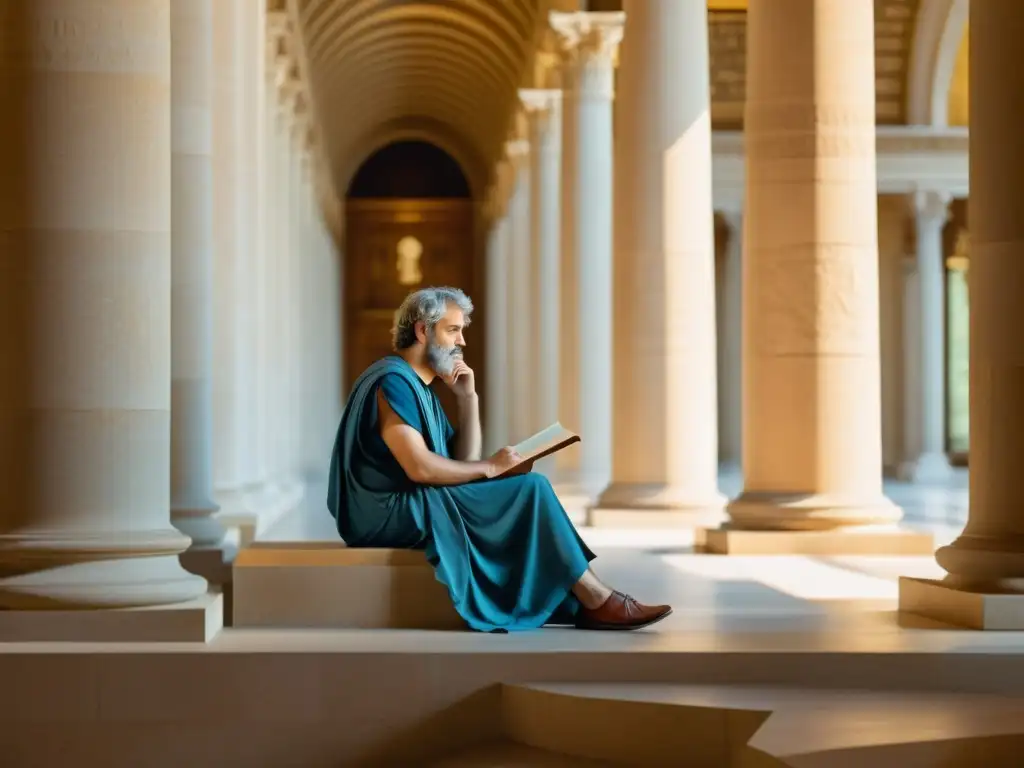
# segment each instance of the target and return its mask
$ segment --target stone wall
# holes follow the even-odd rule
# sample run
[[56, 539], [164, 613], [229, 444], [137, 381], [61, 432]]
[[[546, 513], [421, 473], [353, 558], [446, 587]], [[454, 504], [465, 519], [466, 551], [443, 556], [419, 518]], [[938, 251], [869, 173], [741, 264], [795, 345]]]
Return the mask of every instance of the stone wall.
[[[876, 100], [877, 120], [878, 124], [900, 124], [905, 123], [907, 75], [908, 61], [919, 0], [875, 0], [876, 54]], [[746, 11], [719, 11], [709, 13], [709, 35], [711, 70], [712, 119], [716, 130], [737, 129], [741, 127], [745, 93]]]

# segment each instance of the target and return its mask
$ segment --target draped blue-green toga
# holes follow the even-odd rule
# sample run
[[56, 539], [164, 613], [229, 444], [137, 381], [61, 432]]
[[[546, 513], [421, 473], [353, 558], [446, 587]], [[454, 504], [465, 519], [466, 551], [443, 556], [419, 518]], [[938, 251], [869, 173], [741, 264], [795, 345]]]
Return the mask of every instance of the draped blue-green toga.
[[579, 606], [571, 590], [595, 557], [575, 530], [546, 477], [536, 473], [457, 485], [431, 486], [411, 482], [381, 438], [376, 394], [379, 390], [398, 416], [422, 435], [429, 450], [448, 458], [455, 433], [435, 393], [400, 356], [389, 356], [371, 365], [356, 381], [344, 410], [332, 454], [327, 503], [343, 540], [348, 546], [423, 549], [437, 579], [447, 588], [456, 609], [472, 630], [486, 631], [531, 629], [550, 623], [571, 623]]

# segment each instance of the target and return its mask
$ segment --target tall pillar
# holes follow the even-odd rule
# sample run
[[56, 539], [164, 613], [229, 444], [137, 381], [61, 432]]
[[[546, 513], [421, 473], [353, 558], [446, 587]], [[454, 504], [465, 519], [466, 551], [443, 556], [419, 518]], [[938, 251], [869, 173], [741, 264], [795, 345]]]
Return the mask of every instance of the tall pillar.
[[212, 115], [213, 103], [213, 12], [211, 0], [176, 0], [171, 5], [172, 126], [171, 185], [172, 232], [171, 239], [172, 284], [171, 521], [194, 542], [181, 561], [187, 568], [221, 584], [231, 576], [220, 549], [226, 531], [215, 515], [219, 508], [213, 497], [213, 219]]
[[1012, 0], [987, 0], [970, 5], [970, 184], [969, 213], [971, 249], [970, 280], [970, 504], [967, 524], [955, 542], [936, 551], [936, 561], [950, 575], [943, 581], [900, 579], [900, 610], [978, 629], [1024, 630], [1024, 506], [1020, 505], [1024, 454], [1024, 339], [1018, 331], [1024, 321], [1024, 195], [1020, 191], [1024, 162], [1024, 148], [1019, 139], [1024, 126], [1024, 71], [1013, 65], [1020, 60], [1020, 41], [1024, 35], [1024, 6]]
[[[171, 140], [170, 1], [151, 0], [142, 14], [121, 0], [95, 0], [83, 27], [81, 2], [19, 0], [4, 4], [4, 33], [0, 38], [0, 107], [5, 118], [0, 133], [0, 231], [0, 346], [4, 371], [0, 381], [0, 605], [4, 609], [111, 608], [177, 603], [205, 596], [206, 581], [182, 569], [178, 557], [190, 541], [170, 523], [171, 409]], [[120, 613], [77, 617], [67, 639], [82, 639], [101, 616], [111, 615], [122, 629], [137, 621], [158, 621], [162, 611], [148, 611], [134, 620]], [[0, 611], [5, 639], [15, 636], [10, 623], [18, 613]]]
[[875, 145], [874, 15], [872, 3], [843, 0], [776, 0], [752, 4], [748, 13], [747, 101], [745, 114], [746, 156], [746, 222], [743, 270], [744, 325], [743, 330], [743, 493], [728, 506], [730, 525], [707, 534], [710, 551], [742, 553], [842, 552], [925, 552], [931, 549], [931, 537], [868, 524], [894, 524], [902, 514], [882, 491], [880, 363]]
[[509, 223], [508, 214], [510, 187], [513, 182], [514, 169], [509, 159], [503, 158], [498, 164], [488, 203], [491, 226], [487, 249], [486, 332], [486, 419], [484, 429], [485, 452], [489, 455], [509, 443], [509, 373], [512, 369], [509, 356], [509, 284], [508, 279], [509, 257]]
[[245, 266], [240, 275], [242, 296], [239, 306], [242, 332], [240, 366], [244, 380], [239, 391], [243, 445], [244, 486], [241, 505], [225, 505], [220, 515], [226, 524], [238, 526], [242, 543], [249, 542], [260, 528], [267, 495], [267, 472], [263, 451], [265, 440], [263, 401], [266, 385], [261, 366], [267, 320], [262, 292], [263, 279], [262, 268], [268, 247], [268, 126], [266, 118], [269, 79], [274, 75], [268, 67], [266, 6], [262, 3], [254, 5], [243, 0], [245, 11], [241, 24], [242, 52], [245, 73], [243, 92], [243, 122], [248, 128], [235, 137], [244, 158], [240, 171], [240, 181], [243, 225], [241, 229]]
[[[560, 242], [559, 228], [561, 213], [560, 183], [561, 169], [561, 91], [554, 89], [522, 89], [519, 94], [528, 116], [530, 153], [531, 201], [531, 280], [530, 289], [532, 310], [532, 388], [534, 395], [531, 414], [534, 432], [558, 421], [559, 354]], [[541, 462], [540, 470], [550, 473], [552, 462]]]
[[676, 511], [698, 513], [720, 510], [726, 501], [717, 489], [717, 466], [714, 215], [711, 186], [711, 142], [706, 1], [676, 0], [668, 4], [626, 0], [624, 7], [628, 23], [620, 55], [615, 152], [615, 230], [614, 374], [614, 458], [612, 483], [597, 502], [602, 513], [617, 510]]
[[[625, 14], [618, 12], [551, 12], [550, 23], [565, 45], [565, 84], [567, 95], [563, 115], [576, 134], [565, 145], [563, 151], [574, 154], [567, 166], [573, 172], [563, 218], [571, 228], [571, 272], [563, 259], [562, 280], [575, 283], [575, 295], [570, 294], [571, 305], [563, 310], [562, 321], [568, 323], [560, 338], [567, 355], [578, 357], [566, 372], [577, 385], [567, 396], [577, 402], [576, 413], [567, 412], [565, 426], [581, 434], [577, 466], [571, 475], [563, 475], [558, 489], [561, 496], [593, 501], [606, 487], [611, 476], [612, 424], [612, 293], [613, 135], [614, 57], [623, 33]], [[574, 315], [566, 322], [566, 312]]]
[[247, 186], [246, 165], [249, 161], [246, 135], [252, 131], [245, 110], [247, 67], [245, 39], [247, 33], [245, 0], [227, 0], [212, 3], [214, 31], [214, 77], [212, 148], [213, 160], [213, 224], [214, 299], [213, 441], [214, 493], [221, 510], [218, 516], [225, 523], [248, 510], [244, 497], [246, 481], [246, 394], [250, 387], [250, 371], [246, 365], [246, 337], [252, 322], [246, 307], [250, 299], [245, 282], [251, 259], [245, 230], [253, 225], [246, 206]]
[[[516, 329], [509, 337], [510, 362], [529, 360], [533, 349], [533, 297], [530, 278], [531, 254], [530, 212], [531, 184], [529, 157], [531, 149], [526, 139], [516, 139], [506, 144], [506, 152], [513, 165], [514, 173], [508, 216], [509, 220], [508, 289], [507, 321], [510, 329]], [[514, 442], [522, 441], [536, 431], [531, 417], [532, 411], [535, 371], [528, 365], [518, 363], [509, 367], [510, 390], [509, 407], [509, 439]]]
[[724, 246], [719, 280], [721, 289], [716, 292], [716, 303], [718, 351], [718, 422], [720, 467], [729, 471], [741, 469], [742, 439], [742, 284], [743, 214], [739, 205], [718, 212], [723, 224], [721, 233], [724, 237]]
[[943, 228], [948, 219], [951, 197], [948, 193], [929, 191], [912, 195], [916, 241], [914, 266], [906, 277], [904, 300], [905, 325], [910, 332], [906, 338], [904, 379], [905, 385], [904, 409], [907, 419], [905, 434], [908, 439], [906, 460], [901, 469], [901, 476], [912, 481], [927, 484], [940, 484], [949, 480], [951, 471], [945, 447], [946, 380], [945, 361], [945, 291], [943, 245]]
[[285, 399], [281, 409], [285, 417], [284, 447], [284, 471], [289, 486], [294, 490], [301, 486], [300, 446], [301, 432], [300, 391], [302, 375], [302, 363], [300, 353], [302, 343], [300, 282], [303, 256], [302, 237], [304, 225], [301, 204], [304, 191], [301, 164], [301, 147], [308, 119], [302, 95], [293, 100], [291, 118], [287, 138], [287, 165], [290, 197], [287, 210], [289, 221], [289, 236], [284, 257], [283, 316], [285, 323]]

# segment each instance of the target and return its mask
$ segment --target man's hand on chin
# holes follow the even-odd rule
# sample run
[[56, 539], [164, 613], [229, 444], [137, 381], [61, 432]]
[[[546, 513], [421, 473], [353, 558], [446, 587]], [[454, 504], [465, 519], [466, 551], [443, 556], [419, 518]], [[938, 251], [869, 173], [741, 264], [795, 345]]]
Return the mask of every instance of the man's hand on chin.
[[455, 364], [450, 376], [444, 378], [445, 382], [458, 398], [468, 398], [476, 395], [475, 386], [475, 375], [472, 369], [462, 360], [458, 360]]

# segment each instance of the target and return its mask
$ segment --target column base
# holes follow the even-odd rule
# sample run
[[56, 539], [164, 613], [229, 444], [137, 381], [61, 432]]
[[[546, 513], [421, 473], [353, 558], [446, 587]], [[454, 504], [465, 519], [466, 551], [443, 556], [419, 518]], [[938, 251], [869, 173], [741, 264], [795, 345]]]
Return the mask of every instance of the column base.
[[757, 491], [745, 491], [729, 503], [726, 510], [730, 521], [730, 528], [752, 531], [824, 531], [876, 525], [895, 525], [902, 517], [902, 509], [881, 493], [860, 495], [764, 492]]
[[179, 558], [182, 566], [186, 571], [204, 578], [211, 585], [222, 586], [231, 582], [233, 563], [238, 551], [238, 547], [225, 543], [212, 547], [193, 547], [181, 554]]
[[5, 642], [185, 642], [206, 643], [213, 639], [224, 626], [224, 599], [219, 591], [212, 590], [187, 602], [140, 608], [85, 610], [0, 610], [0, 637]]
[[613, 483], [602, 494], [590, 511], [590, 525], [598, 527], [649, 528], [711, 526], [724, 522], [723, 511], [728, 499], [716, 489], [695, 493], [688, 489], [662, 484]]
[[53, 558], [51, 553], [41, 553], [38, 564], [26, 559], [25, 564], [39, 569], [16, 574], [0, 579], [0, 610], [33, 611], [39, 610], [62, 611], [114, 610], [139, 606], [172, 605], [195, 599], [206, 593], [209, 586], [203, 578], [185, 570], [179, 560], [179, 553], [149, 556], [133, 556], [127, 551], [118, 559], [119, 552], [111, 546], [110, 559], [94, 559], [75, 562], [72, 557], [102, 557], [102, 551], [69, 553], [62, 561]]
[[841, 555], [856, 556], [863, 555], [888, 556], [933, 555], [934, 542], [931, 534], [901, 529], [894, 526], [861, 526], [828, 530], [746, 530], [722, 526], [714, 529], [698, 529], [695, 534], [695, 549], [700, 552], [725, 555], [791, 555], [820, 556]]
[[899, 582], [899, 593], [898, 608], [900, 614], [919, 616], [947, 624], [970, 629], [994, 631], [1024, 631], [1024, 590], [1004, 589], [986, 590], [962, 587], [940, 580], [900, 577]]

